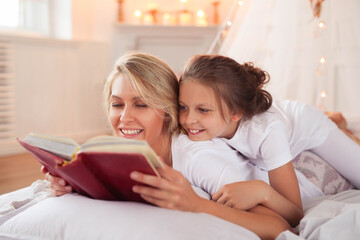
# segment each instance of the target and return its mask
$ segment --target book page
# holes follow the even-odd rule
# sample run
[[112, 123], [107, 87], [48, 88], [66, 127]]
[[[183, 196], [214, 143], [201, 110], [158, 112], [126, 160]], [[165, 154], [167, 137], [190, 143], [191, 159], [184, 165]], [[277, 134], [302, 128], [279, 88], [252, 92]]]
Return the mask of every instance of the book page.
[[73, 139], [62, 137], [53, 136], [49, 135], [33, 133], [28, 134], [24, 140], [24, 141], [29, 144], [50, 152], [67, 160], [71, 160], [73, 155], [79, 147], [79, 146]]

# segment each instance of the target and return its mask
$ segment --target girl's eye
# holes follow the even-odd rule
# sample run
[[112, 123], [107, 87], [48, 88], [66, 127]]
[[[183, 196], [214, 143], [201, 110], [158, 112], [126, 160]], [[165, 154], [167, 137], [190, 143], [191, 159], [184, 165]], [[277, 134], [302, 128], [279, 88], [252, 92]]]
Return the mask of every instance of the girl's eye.
[[187, 110], [189, 108], [185, 107], [187, 106], [179, 105], [179, 109], [182, 110]]

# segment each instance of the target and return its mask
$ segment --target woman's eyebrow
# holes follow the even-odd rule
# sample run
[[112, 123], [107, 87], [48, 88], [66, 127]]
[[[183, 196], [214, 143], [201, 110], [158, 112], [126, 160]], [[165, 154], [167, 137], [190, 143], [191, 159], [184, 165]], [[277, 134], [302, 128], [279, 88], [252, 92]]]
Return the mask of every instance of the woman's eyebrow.
[[121, 99], [121, 97], [115, 95], [111, 95], [111, 98], [114, 98]]

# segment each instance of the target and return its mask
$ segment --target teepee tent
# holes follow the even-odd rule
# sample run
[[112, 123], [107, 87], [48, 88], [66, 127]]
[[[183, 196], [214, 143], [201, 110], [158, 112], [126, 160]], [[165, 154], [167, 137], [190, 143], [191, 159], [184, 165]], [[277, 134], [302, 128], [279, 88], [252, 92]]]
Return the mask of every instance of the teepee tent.
[[235, 1], [233, 11], [229, 16], [212, 47], [210, 52], [229, 56], [241, 63], [251, 61], [268, 72], [272, 78], [267, 88], [275, 98], [299, 100], [316, 106], [325, 111], [340, 111], [348, 117], [358, 119], [360, 115], [360, 57], [360, 24], [359, 26], [360, 0], [333, 0], [329, 1], [317, 0], [244, 0], [242, 1]]

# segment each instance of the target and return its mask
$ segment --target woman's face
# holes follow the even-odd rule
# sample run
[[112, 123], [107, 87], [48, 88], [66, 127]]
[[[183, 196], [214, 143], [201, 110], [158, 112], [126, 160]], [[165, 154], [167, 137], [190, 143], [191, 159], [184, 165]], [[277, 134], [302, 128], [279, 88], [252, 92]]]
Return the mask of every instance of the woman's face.
[[110, 106], [108, 118], [111, 125], [116, 135], [122, 137], [140, 140], [146, 140], [150, 146], [156, 146], [156, 145], [167, 131], [163, 129], [165, 113], [161, 110], [155, 109], [146, 105], [139, 94], [132, 87], [127, 76], [121, 73], [114, 81], [112, 85], [112, 91], [110, 101]]

